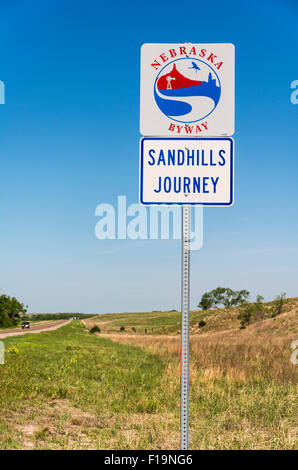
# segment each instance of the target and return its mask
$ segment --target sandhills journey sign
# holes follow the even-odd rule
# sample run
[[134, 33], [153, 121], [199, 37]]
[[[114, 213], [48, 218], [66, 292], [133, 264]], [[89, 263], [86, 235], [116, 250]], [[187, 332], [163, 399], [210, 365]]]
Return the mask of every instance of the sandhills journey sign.
[[161, 138], [157, 137], [144, 137], [141, 141], [140, 153], [141, 157], [140, 166], [140, 201], [142, 205], [165, 204], [189, 205], [198, 204], [209, 206], [228, 206], [233, 204], [233, 140], [229, 138], [198, 138], [190, 137], [186, 139], [175, 137]]

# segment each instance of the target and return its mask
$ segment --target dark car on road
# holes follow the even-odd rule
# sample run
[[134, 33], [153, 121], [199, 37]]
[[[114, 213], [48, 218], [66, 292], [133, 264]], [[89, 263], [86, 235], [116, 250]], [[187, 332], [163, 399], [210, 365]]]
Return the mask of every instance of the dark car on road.
[[25, 321], [23, 322], [22, 323], [22, 329], [29, 328], [30, 328], [30, 322], [26, 321]]

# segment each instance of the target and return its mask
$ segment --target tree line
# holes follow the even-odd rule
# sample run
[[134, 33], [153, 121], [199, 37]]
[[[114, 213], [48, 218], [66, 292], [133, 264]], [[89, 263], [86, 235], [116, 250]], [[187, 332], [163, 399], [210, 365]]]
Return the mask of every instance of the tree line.
[[30, 314], [30, 316], [26, 316], [26, 318], [23, 317], [23, 319], [34, 321], [53, 320], [65, 320], [73, 318], [73, 317], [81, 319], [84, 319], [95, 316], [95, 314], [74, 313], [69, 313], [65, 312], [66, 313], [54, 313], [34, 314]]

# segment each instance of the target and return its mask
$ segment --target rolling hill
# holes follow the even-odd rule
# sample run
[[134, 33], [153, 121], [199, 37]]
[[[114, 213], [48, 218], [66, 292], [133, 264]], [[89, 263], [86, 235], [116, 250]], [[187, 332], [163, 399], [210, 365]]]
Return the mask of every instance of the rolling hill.
[[[168, 311], [162, 312], [154, 311], [152, 312], [143, 312], [114, 314], [105, 314], [87, 319], [85, 323], [88, 328], [95, 324], [99, 326], [102, 332], [106, 334], [120, 332], [120, 327], [123, 333], [136, 334], [144, 334], [146, 329], [146, 334], [155, 335], [175, 335], [180, 333], [181, 314], [177, 311]], [[240, 334], [259, 333], [289, 334], [289, 332], [298, 333], [298, 297], [286, 299], [281, 315], [272, 318], [272, 314], [274, 310], [274, 301], [268, 302], [263, 304], [264, 315], [262, 320], [252, 318], [251, 323]], [[240, 311], [239, 307], [228, 309], [216, 309], [204, 311], [200, 310], [191, 311], [190, 316], [190, 330], [191, 334], [213, 334], [217, 332], [235, 332], [239, 333], [240, 323], [238, 316]], [[199, 323], [202, 319], [206, 323], [203, 327], [199, 327]], [[133, 328], [137, 331], [134, 333]]]

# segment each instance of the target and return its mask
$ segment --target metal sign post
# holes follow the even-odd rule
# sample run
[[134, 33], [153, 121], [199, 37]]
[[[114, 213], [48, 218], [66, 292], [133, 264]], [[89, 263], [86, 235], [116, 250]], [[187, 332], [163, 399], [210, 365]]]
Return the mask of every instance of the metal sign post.
[[190, 286], [190, 224], [191, 210], [189, 206], [182, 206], [182, 259], [181, 282], [181, 366], [181, 450], [188, 450], [189, 430], [189, 308]]

